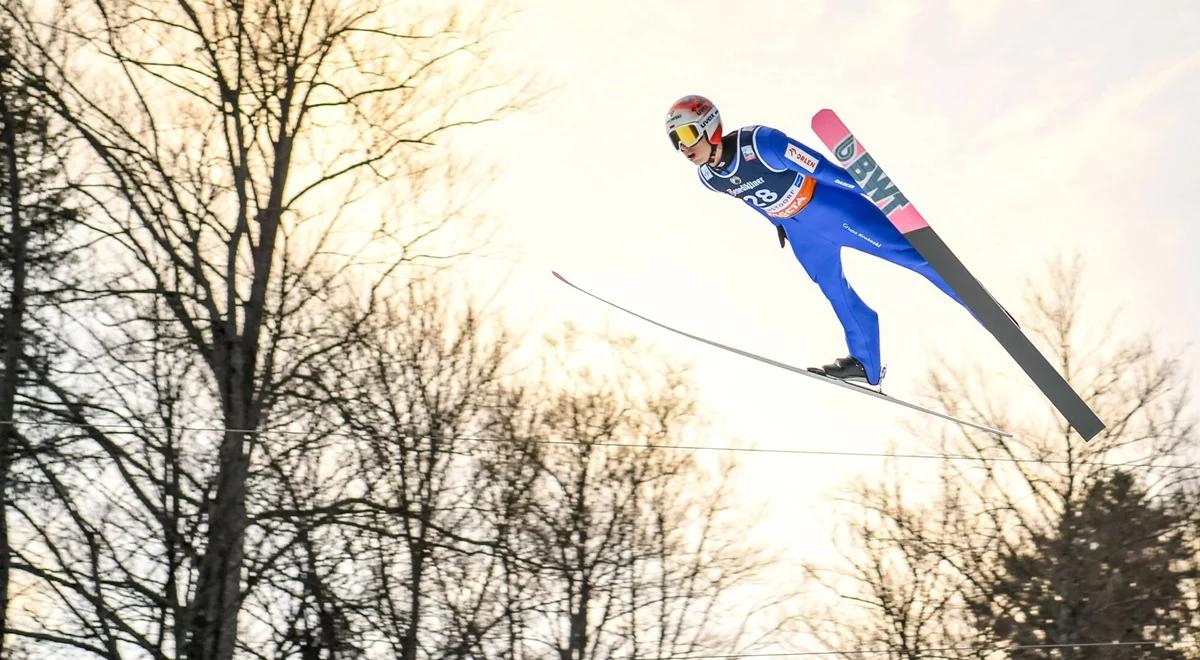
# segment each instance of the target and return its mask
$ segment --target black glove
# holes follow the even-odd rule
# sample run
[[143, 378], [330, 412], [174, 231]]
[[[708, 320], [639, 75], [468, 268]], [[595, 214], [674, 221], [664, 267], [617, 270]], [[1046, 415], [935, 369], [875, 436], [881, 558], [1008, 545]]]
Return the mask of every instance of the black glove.
[[777, 232], [779, 243], [781, 248], [785, 247], [786, 239], [786, 233], [782, 225], [776, 225]]

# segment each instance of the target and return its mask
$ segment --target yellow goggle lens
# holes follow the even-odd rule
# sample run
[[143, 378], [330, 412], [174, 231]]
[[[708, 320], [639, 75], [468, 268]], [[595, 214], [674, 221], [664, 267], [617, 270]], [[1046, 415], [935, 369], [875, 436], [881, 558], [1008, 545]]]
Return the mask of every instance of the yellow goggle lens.
[[700, 139], [702, 135], [695, 124], [688, 124], [683, 126], [675, 128], [671, 133], [674, 141], [677, 143], [677, 147], [690, 147], [696, 144]]

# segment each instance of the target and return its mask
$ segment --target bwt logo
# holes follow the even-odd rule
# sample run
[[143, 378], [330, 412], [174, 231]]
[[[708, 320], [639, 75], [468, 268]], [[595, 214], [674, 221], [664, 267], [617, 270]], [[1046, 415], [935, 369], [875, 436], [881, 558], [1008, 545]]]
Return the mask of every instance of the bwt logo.
[[907, 206], [909, 202], [872, 158], [863, 150], [856, 160], [854, 158], [859, 146], [851, 134], [835, 148], [834, 154], [838, 161], [843, 164], [864, 191], [877, 204], [891, 197], [893, 199], [882, 210], [886, 216], [897, 209]]

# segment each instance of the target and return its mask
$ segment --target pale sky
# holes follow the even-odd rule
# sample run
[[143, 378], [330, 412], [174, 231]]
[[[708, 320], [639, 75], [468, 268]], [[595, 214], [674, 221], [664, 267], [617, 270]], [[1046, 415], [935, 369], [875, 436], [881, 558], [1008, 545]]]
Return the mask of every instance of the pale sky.
[[[904, 423], [926, 424], [918, 414], [705, 347], [608, 309], [566, 288], [549, 275], [556, 268], [583, 286], [672, 325], [802, 367], [846, 354], [841, 330], [827, 302], [788, 250], [779, 250], [772, 226], [738, 202], [703, 189], [691, 165], [671, 149], [661, 124], [667, 107], [679, 96], [698, 92], [716, 101], [727, 129], [748, 124], [769, 124], [828, 155], [808, 126], [812, 114], [824, 107], [835, 109], [959, 257], [1006, 307], [1018, 311], [1023, 281], [1041, 278], [1054, 255], [1080, 253], [1086, 258], [1086, 302], [1093, 315], [1123, 309], [1122, 334], [1152, 333], [1161, 347], [1185, 352], [1190, 370], [1200, 365], [1196, 328], [1200, 326], [1200, 264], [1190, 232], [1198, 229], [1195, 155], [1200, 147], [1200, 2], [1146, 2], [1133, 12], [1127, 2], [712, 2], [528, 0], [497, 49], [507, 66], [536, 68], [555, 88], [538, 108], [468, 135], [501, 161], [500, 179], [483, 200], [500, 220], [496, 255], [471, 264], [472, 285], [517, 328], [550, 333], [568, 322], [645, 337], [672, 357], [694, 365], [704, 414], [716, 424], [709, 444], [874, 451], [914, 447]], [[850, 282], [881, 315], [887, 392], [910, 399], [936, 360], [984, 365], [989, 382], [1037, 406], [1042, 398], [986, 332], [920, 276], [849, 249], [843, 253]], [[788, 456], [742, 457], [748, 512], [761, 505], [767, 516], [757, 532], [782, 543], [796, 561], [812, 558], [827, 544], [832, 492], [849, 479], [882, 474], [880, 461]]]

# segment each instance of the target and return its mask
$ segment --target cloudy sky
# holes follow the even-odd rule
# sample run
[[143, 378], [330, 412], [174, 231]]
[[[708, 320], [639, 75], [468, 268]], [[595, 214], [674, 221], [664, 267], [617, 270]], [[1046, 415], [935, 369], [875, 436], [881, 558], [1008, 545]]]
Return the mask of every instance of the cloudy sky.
[[[702, 189], [690, 164], [671, 150], [661, 124], [670, 102], [687, 93], [703, 93], [718, 104], [727, 127], [768, 124], [827, 154], [808, 124], [821, 107], [835, 109], [961, 259], [1006, 306], [1017, 312], [1026, 280], [1043, 281], [1047, 263], [1060, 255], [1082, 255], [1085, 265], [1085, 304], [1092, 320], [1120, 309], [1119, 336], [1149, 333], [1193, 370], [1199, 365], [1200, 261], [1196, 255], [1200, 94], [1200, 3], [1158, 1], [1131, 12], [1126, 2], [869, 2], [798, 0], [729, 2], [589, 1], [528, 0], [498, 44], [504, 65], [537, 70], [553, 90], [535, 109], [470, 135], [503, 165], [497, 185], [483, 200], [501, 221], [494, 256], [473, 264], [474, 284], [517, 328], [551, 333], [566, 323], [645, 336], [672, 358], [694, 365], [704, 412], [716, 423], [710, 444], [800, 449], [874, 451], [915, 447], [904, 425], [928, 423], [911, 412], [705, 347], [604, 308], [553, 280], [550, 269], [667, 323], [796, 365], [821, 364], [846, 353], [840, 329], [827, 303], [789, 252], [778, 248], [772, 226], [742, 204]], [[941, 362], [981, 366], [988, 385], [1009, 393], [1018, 406], [1042, 406], [1039, 393], [967, 314], [914, 273], [848, 250], [843, 254], [850, 282], [881, 315], [888, 393], [912, 397], [929, 369]], [[762, 533], [782, 541], [802, 560], [826, 543], [831, 490], [851, 478], [880, 474], [878, 461], [796, 456], [743, 457], [747, 501], [766, 503]]]

